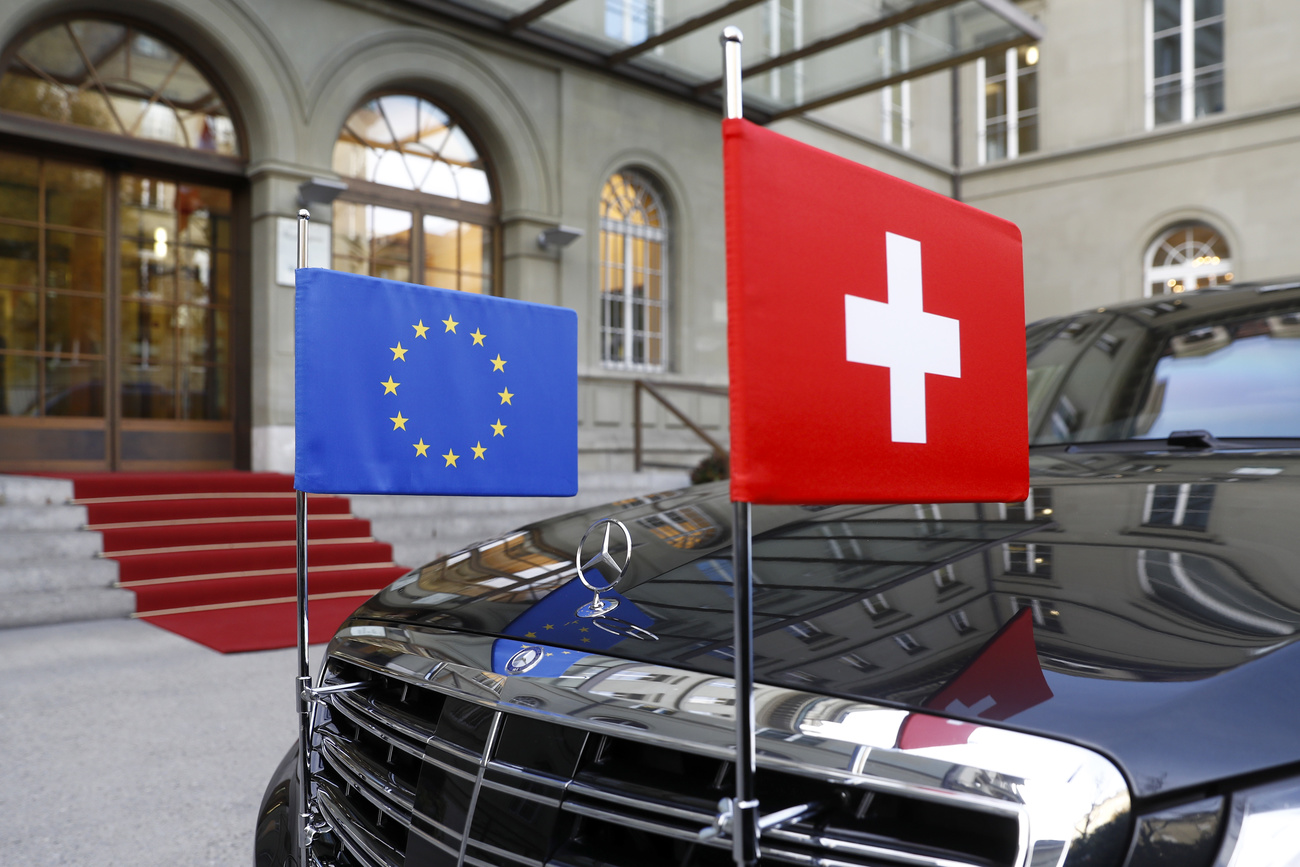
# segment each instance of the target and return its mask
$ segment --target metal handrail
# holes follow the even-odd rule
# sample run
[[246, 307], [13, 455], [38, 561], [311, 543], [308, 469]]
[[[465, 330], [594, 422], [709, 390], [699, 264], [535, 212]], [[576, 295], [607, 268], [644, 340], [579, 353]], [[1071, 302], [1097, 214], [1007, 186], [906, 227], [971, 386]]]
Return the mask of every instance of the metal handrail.
[[638, 378], [634, 383], [633, 427], [634, 431], [634, 459], [635, 471], [639, 472], [647, 465], [643, 458], [642, 401], [642, 391], [647, 392], [711, 448], [715, 457], [724, 458], [728, 455], [728, 449], [712, 437], [662, 394], [660, 389], [671, 389], [715, 396], [729, 397], [729, 389], [718, 386], [711, 386], [683, 383], [662, 383], [654, 384]]

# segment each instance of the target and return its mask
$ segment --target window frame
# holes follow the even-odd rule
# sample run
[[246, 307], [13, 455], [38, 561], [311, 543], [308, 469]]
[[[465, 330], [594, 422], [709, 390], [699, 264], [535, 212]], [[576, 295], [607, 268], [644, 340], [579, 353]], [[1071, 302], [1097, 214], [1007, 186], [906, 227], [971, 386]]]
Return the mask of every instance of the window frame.
[[[1157, 127], [1196, 121], [1196, 74], [1218, 73], [1222, 88], [1226, 64], [1226, 10], [1202, 19], [1195, 18], [1195, 0], [1180, 0], [1179, 21], [1178, 26], [1155, 32], [1155, 0], [1144, 0], [1144, 119], [1146, 131], [1152, 131]], [[1156, 100], [1155, 45], [1158, 34], [1171, 35], [1177, 29], [1179, 36], [1179, 69], [1177, 73], [1162, 77], [1161, 83], [1175, 81], [1179, 82], [1180, 104], [1180, 115], [1178, 119], [1157, 123], [1155, 116]], [[1221, 26], [1225, 37], [1221, 49], [1223, 55], [1219, 62], [1198, 68], [1195, 57], [1195, 37], [1198, 28], [1216, 25]], [[1204, 116], [1223, 113], [1226, 109], [1226, 103], [1216, 111], [1208, 112]], [[1222, 94], [1226, 98], [1226, 87]]]
[[[665, 373], [671, 371], [672, 257], [672, 221], [667, 199], [661, 184], [648, 172], [633, 166], [623, 166], [605, 175], [597, 201], [598, 214], [605, 188], [616, 175], [635, 179], [637, 187], [650, 195], [660, 214], [660, 227], [637, 227], [635, 232], [626, 231], [632, 224], [614, 221], [604, 216], [598, 216], [599, 241], [597, 249], [599, 275], [597, 283], [599, 320], [597, 324], [601, 365], [604, 369], [644, 373]], [[632, 292], [634, 269], [629, 266], [632, 261], [632, 242], [638, 238], [660, 244], [660, 328], [657, 333], [650, 330], [648, 326], [641, 329], [647, 339], [657, 334], [660, 341], [660, 359], [658, 363], [638, 362], [632, 358], [632, 347], [637, 330], [634, 326], [635, 301]], [[622, 305], [622, 323], [617, 327], [605, 324], [606, 310], [610, 300], [604, 286], [604, 278], [610, 265], [606, 259], [605, 237], [607, 232], [620, 236], [623, 244], [623, 286], [620, 294]], [[624, 358], [620, 360], [608, 357], [606, 353], [614, 333], [623, 336]]]
[[[990, 120], [987, 116], [986, 85], [989, 77], [986, 72], [986, 57], [976, 58], [976, 96], [977, 164], [982, 165], [1020, 158], [1022, 154], [1019, 138], [1021, 121], [1031, 117], [1041, 136], [1041, 98], [1030, 108], [1021, 107], [1020, 91], [1021, 77], [1035, 76], [1035, 95], [1039, 90], [1037, 79], [1040, 59], [1020, 65], [1018, 47], [1005, 49], [1005, 71], [993, 77], [1002, 77], [1005, 82], [1006, 104], [1005, 115], [999, 115], [995, 122], [999, 120], [1006, 124], [1006, 145], [1004, 155], [991, 159], [988, 154], [988, 134]], [[1022, 153], [1033, 153], [1041, 150], [1040, 145], [1036, 143], [1034, 149]], [[1031, 49], [1037, 54], [1039, 47], [1035, 44], [1027, 47], [1027, 52]]]
[[62, 145], [69, 141], [68, 131], [75, 130], [77, 134], [70, 139], [79, 147], [141, 157], [168, 165], [211, 171], [226, 175], [243, 177], [250, 151], [248, 128], [239, 105], [223, 76], [207, 59], [207, 52], [146, 20], [138, 17], [93, 9], [74, 9], [37, 19], [14, 34], [0, 51], [0, 78], [5, 75], [17, 52], [37, 35], [54, 26], [85, 20], [103, 21], [132, 29], [171, 48], [203, 76], [223, 105], [232, 124], [236, 154], [224, 154], [139, 136], [119, 133], [0, 108], [0, 117], [14, 120], [23, 134]]
[[[912, 117], [911, 112], [911, 80], [905, 80], [897, 85], [887, 85], [881, 89], [882, 138], [886, 143], [894, 145], [904, 150], [911, 150]], [[910, 29], [905, 26], [888, 29], [882, 38], [883, 59], [886, 69], [891, 70], [896, 67], [904, 71], [910, 67]], [[894, 122], [897, 118], [899, 134], [897, 141], [894, 135]], [[898, 57], [894, 58], [895, 36], [897, 40]]]
[[[1158, 232], [1147, 246], [1143, 261], [1143, 297], [1153, 297], [1158, 294], [1174, 294], [1199, 288], [1199, 278], [1209, 278], [1208, 287], [1231, 285], [1235, 277], [1235, 265], [1232, 252], [1233, 245], [1225, 234], [1214, 225], [1203, 220], [1187, 220], [1166, 226]], [[1191, 232], [1199, 227], [1211, 232], [1222, 245], [1224, 255], [1214, 255], [1216, 261], [1197, 264], [1197, 260], [1185, 260], [1178, 264], [1155, 264], [1162, 250], [1178, 234]], [[1191, 237], [1177, 243], [1179, 248], [1189, 246], [1193, 243]], [[1160, 293], [1153, 292], [1153, 286], [1158, 283], [1163, 287]], [[1169, 285], [1170, 280], [1177, 281], [1174, 286]]]
[[[347, 188], [338, 195], [335, 202], [363, 206], [367, 205], [410, 212], [412, 216], [408, 282], [425, 285], [425, 261], [424, 216], [431, 216], [480, 225], [491, 237], [492, 250], [490, 264], [491, 296], [503, 296], [503, 253], [499, 187], [495, 169], [489, 152], [471, 126], [445, 104], [421, 92], [401, 89], [387, 89], [369, 94], [357, 102], [344, 121], [369, 102], [388, 96], [414, 97], [428, 102], [447, 115], [448, 119], [463, 131], [475, 149], [487, 178], [491, 201], [487, 203], [472, 202], [383, 184], [357, 177], [341, 176]], [[336, 252], [333, 242], [334, 222], [331, 218], [331, 268]]]

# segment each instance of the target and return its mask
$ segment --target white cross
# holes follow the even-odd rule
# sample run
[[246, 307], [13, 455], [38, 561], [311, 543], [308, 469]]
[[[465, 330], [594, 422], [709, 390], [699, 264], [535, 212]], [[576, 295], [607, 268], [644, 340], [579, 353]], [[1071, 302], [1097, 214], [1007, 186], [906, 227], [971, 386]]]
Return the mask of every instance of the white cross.
[[888, 304], [845, 294], [846, 351], [847, 361], [890, 368], [891, 437], [894, 442], [926, 443], [925, 375], [929, 373], [960, 378], [960, 329], [958, 320], [924, 312], [922, 308], [921, 246], [919, 241], [886, 232], [886, 255]]

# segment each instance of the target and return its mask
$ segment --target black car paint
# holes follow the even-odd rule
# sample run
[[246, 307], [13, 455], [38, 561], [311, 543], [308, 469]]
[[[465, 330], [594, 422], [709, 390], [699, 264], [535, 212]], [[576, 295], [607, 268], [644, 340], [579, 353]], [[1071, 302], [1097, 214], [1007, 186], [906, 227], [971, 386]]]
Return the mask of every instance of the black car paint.
[[[910, 507], [755, 508], [756, 666], [759, 681], [920, 708], [974, 658], [996, 631], [1023, 607], [1035, 608], [1036, 649], [1053, 697], [1009, 716], [939, 707], [956, 718], [989, 721], [1073, 741], [1107, 753], [1127, 773], [1137, 798], [1197, 791], [1232, 778], [1300, 762], [1293, 721], [1300, 712], [1300, 682], [1290, 674], [1300, 665], [1300, 537], [1283, 527], [1300, 490], [1300, 452], [1086, 455], [1039, 448], [1033, 458], [1033, 490], [1039, 502], [1052, 502], [1051, 514], [1004, 522], [1000, 505], [943, 505], [918, 519]], [[538, 556], [570, 557], [588, 523], [612, 514], [631, 526], [637, 550], [619, 593], [652, 619], [657, 641], [624, 638], [602, 653], [727, 675], [730, 620], [726, 585], [699, 575], [701, 565], [727, 561], [727, 488], [720, 484], [612, 511], [608, 507], [531, 526], [517, 544], [520, 570], [536, 565]], [[532, 635], [514, 624], [530, 605], [519, 588], [485, 593], [485, 584], [506, 573], [471, 555], [448, 569], [445, 560], [428, 565], [415, 580], [378, 593], [356, 616], [467, 630], [581, 651], [580, 643]], [[1149, 485], [1214, 485], [1209, 531], [1145, 525], [1142, 512]], [[688, 509], [712, 522], [718, 534], [710, 544], [684, 549], [641, 529], [645, 522]], [[1143, 589], [1143, 572], [1167, 571], [1170, 559], [1191, 576], [1190, 598]], [[831, 554], [849, 544], [880, 547], [892, 546], [894, 561], [881, 569], [882, 557], [845, 560]], [[1050, 569], [1015, 568], [1024, 550], [1048, 554]], [[865, 604], [883, 594], [891, 612], [876, 618]], [[843, 659], [850, 653], [876, 666], [868, 672]], [[904, 634], [922, 647], [910, 652], [893, 640]], [[1275, 475], [1233, 474], [1262, 465]], [[1259, 527], [1271, 515], [1277, 527]]]

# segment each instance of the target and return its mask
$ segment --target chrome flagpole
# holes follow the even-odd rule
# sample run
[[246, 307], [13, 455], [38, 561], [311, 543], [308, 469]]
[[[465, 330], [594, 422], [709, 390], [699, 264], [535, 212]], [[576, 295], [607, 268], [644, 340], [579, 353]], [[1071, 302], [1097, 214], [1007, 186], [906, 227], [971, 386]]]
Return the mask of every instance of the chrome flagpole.
[[[734, 860], [737, 867], [752, 867], [757, 863], [759, 850], [759, 807], [755, 784], [756, 765], [755, 750], [752, 570], [752, 507], [748, 502], [733, 502], [733, 584], [734, 612], [733, 631], [736, 751], [735, 772], [736, 792], [731, 807], [731, 826]], [[741, 56], [743, 35], [737, 27], [729, 26], [724, 29], [721, 38], [723, 51], [725, 115], [727, 119], [743, 119]]]
[[[311, 730], [311, 679], [309, 653], [307, 550], [307, 505], [305, 492], [295, 490], [296, 510], [296, 560], [297, 640], [298, 674], [295, 680], [299, 723], [298, 767], [300, 784], [298, 801], [299, 821], [297, 830], [299, 867], [308, 867], [309, 828], [311, 824], [309, 755]], [[310, 215], [307, 209], [299, 209], [298, 214], [297, 269], [306, 268], [308, 264], [308, 231]]]

